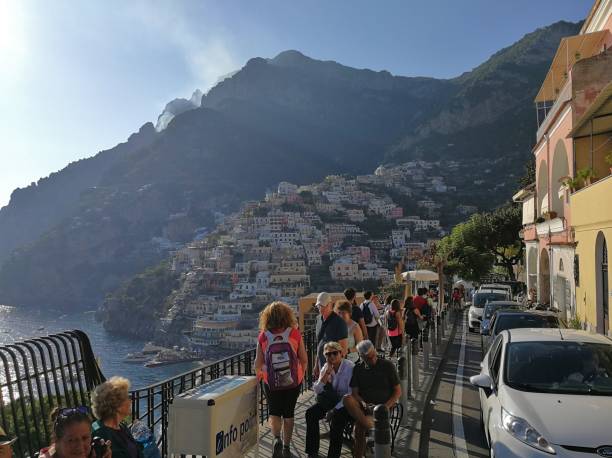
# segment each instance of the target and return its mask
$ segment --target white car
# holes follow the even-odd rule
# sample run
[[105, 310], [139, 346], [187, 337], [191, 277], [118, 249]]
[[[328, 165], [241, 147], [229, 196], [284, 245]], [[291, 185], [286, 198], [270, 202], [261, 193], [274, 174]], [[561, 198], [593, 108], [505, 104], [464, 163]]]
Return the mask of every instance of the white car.
[[508, 300], [511, 300], [512, 294], [512, 289], [510, 285], [498, 284], [484, 284], [479, 287], [479, 291], [501, 290], [506, 292], [508, 295]]
[[494, 341], [481, 364], [481, 373], [470, 378], [470, 382], [479, 388], [482, 421], [491, 457], [612, 457], [612, 340], [602, 335], [567, 329], [542, 329], [526, 328], [502, 331]]
[[472, 304], [468, 310], [468, 326], [470, 333], [480, 328], [482, 320], [484, 308], [487, 302], [494, 301], [507, 300], [506, 292], [500, 291], [495, 292], [489, 291], [479, 291], [474, 294]]

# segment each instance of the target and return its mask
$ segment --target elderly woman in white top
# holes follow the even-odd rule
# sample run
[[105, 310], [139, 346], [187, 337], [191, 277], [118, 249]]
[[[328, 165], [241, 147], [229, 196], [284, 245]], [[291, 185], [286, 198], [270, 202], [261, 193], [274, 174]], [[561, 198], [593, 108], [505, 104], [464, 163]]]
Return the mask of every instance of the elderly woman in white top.
[[321, 371], [318, 380], [313, 384], [313, 389], [317, 395], [317, 402], [306, 411], [306, 422], [307, 426], [306, 437], [306, 454], [310, 457], [318, 456], [320, 438], [319, 421], [331, 411], [330, 440], [328, 458], [335, 458], [340, 457], [342, 445], [342, 434], [349, 417], [342, 401], [343, 396], [351, 392], [350, 383], [354, 366], [353, 361], [343, 358], [341, 345], [336, 342], [327, 342], [324, 347], [324, 354], [326, 361]]

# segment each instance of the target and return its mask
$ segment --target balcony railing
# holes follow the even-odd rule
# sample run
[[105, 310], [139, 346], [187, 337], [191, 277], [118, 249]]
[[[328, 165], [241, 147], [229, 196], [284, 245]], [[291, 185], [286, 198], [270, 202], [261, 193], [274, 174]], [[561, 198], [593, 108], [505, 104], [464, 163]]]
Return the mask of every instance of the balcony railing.
[[[165, 380], [131, 392], [132, 406], [132, 419], [138, 419], [144, 422], [156, 433], [157, 443], [163, 458], [168, 457], [168, 440], [167, 435], [169, 407], [174, 397], [191, 389], [226, 375], [255, 375], [254, 369], [255, 349], [251, 349], [203, 367], [195, 369]], [[316, 357], [316, 338], [314, 330], [308, 330], [303, 335], [304, 341], [308, 357], [308, 367], [302, 387], [302, 391], [312, 388], [312, 380], [313, 365]], [[268, 419], [267, 402], [260, 385], [259, 418], [261, 425]]]

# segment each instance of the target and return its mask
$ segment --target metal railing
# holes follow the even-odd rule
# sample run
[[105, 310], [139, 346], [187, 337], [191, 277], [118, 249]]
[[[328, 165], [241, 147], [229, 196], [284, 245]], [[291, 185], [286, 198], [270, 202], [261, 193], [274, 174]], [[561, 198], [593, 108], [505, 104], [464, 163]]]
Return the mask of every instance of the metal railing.
[[[131, 392], [132, 406], [132, 419], [137, 419], [143, 421], [156, 433], [157, 441], [162, 457], [168, 457], [167, 439], [168, 419], [169, 407], [175, 396], [215, 379], [227, 375], [255, 375], [255, 369], [254, 365], [256, 350], [252, 349], [231, 356], [213, 363]], [[313, 366], [316, 356], [316, 336], [312, 329], [303, 334], [304, 341], [308, 357], [308, 366], [302, 386], [302, 391], [310, 388], [313, 382], [312, 378]], [[260, 384], [259, 403], [259, 418], [262, 425], [268, 418], [267, 402]]]
[[10, 345], [0, 346], [0, 421], [4, 430], [19, 437], [13, 446], [15, 456], [20, 457], [32, 456], [51, 442], [51, 431], [48, 423], [51, 411], [57, 406], [80, 405], [89, 405], [89, 392], [98, 384], [105, 380], [97, 364], [87, 335], [83, 331], [74, 330], [24, 341]]

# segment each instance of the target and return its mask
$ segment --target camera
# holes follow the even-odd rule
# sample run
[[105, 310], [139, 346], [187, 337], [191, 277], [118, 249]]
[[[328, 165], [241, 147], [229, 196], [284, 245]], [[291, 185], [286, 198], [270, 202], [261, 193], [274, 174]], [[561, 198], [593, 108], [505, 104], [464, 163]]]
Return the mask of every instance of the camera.
[[95, 454], [95, 458], [102, 458], [102, 457], [105, 453], [107, 448], [106, 441], [102, 438], [98, 437], [94, 437], [91, 446]]

